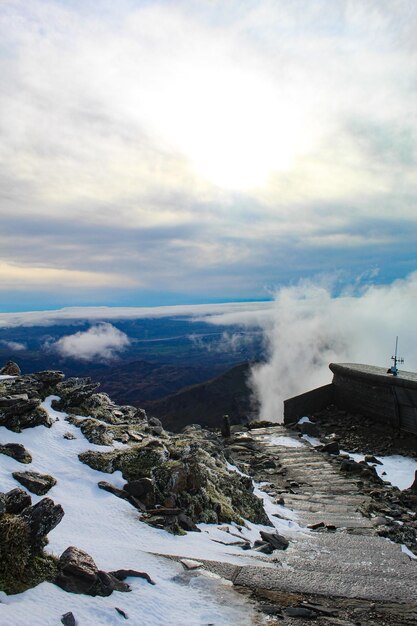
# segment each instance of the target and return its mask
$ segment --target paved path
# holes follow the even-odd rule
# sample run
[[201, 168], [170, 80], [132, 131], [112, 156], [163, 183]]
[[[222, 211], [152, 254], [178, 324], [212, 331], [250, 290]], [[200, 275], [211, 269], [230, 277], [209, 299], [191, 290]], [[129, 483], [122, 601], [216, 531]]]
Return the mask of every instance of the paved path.
[[[262, 448], [256, 455], [261, 458], [271, 457], [280, 463], [280, 467], [263, 470], [264, 477], [269, 483], [267, 490], [270, 495], [283, 495], [286, 506], [297, 512], [297, 520], [302, 527], [321, 522], [338, 527], [336, 532], [300, 532], [293, 535], [288, 549], [284, 552], [274, 552], [274, 566], [258, 565], [241, 567], [217, 563], [206, 564], [210, 569], [222, 574], [237, 584], [253, 589], [261, 588], [265, 590], [390, 602], [407, 604], [412, 612], [411, 621], [399, 622], [417, 624], [417, 563], [401, 552], [400, 546], [378, 536], [369, 519], [360, 512], [361, 507], [366, 504], [367, 496], [359, 494], [358, 480], [344, 478], [327, 457], [308, 445], [301, 447], [288, 447], [272, 443], [273, 439], [281, 436], [288, 437], [288, 429], [279, 426], [251, 431], [251, 436]], [[236, 454], [242, 462], [248, 461], [254, 452], [243, 448]], [[293, 485], [291, 493], [282, 488], [284, 473], [287, 485]]]

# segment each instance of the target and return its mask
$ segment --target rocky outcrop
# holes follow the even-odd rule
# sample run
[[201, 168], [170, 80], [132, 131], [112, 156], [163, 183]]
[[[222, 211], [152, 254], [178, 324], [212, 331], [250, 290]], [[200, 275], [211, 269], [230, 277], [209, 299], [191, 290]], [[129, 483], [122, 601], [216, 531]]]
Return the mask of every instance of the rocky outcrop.
[[51, 580], [55, 577], [57, 570], [57, 563], [55, 558], [43, 552], [43, 548], [47, 542], [46, 536], [62, 519], [64, 512], [60, 505], [55, 505], [53, 501], [47, 498], [32, 506], [30, 496], [20, 488], [0, 494], [0, 590], [4, 591], [9, 594], [18, 593], [36, 585], [45, 580]]
[[153, 525], [177, 532], [194, 529], [197, 522], [217, 523], [234, 521], [242, 524], [242, 518], [259, 523], [269, 524], [261, 500], [254, 495], [251, 479], [228, 470], [222, 450], [222, 443], [219, 437], [200, 428], [188, 427], [183, 435], [174, 435], [166, 440], [150, 439], [126, 449], [113, 450], [109, 452], [85, 452], [80, 455], [80, 460], [97, 470], [110, 473], [120, 470], [127, 482], [119, 496], [129, 500], [144, 512], [142, 519]]
[[46, 411], [40, 406], [45, 397], [54, 393], [55, 386], [64, 376], [63, 372], [45, 371], [29, 375], [17, 375], [13, 378], [5, 379], [0, 381], [0, 425], [5, 427], [15, 432], [20, 432], [24, 429], [40, 425], [50, 426], [51, 422]]

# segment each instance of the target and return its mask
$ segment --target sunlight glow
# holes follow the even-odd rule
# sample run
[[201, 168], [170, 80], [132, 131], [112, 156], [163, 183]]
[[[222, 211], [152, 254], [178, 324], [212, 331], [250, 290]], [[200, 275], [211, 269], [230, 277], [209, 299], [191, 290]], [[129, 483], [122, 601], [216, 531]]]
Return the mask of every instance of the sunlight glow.
[[263, 186], [272, 172], [289, 170], [297, 157], [309, 151], [313, 141], [312, 130], [315, 126], [308, 123], [309, 114], [307, 107], [300, 94], [278, 89], [266, 76], [261, 77], [250, 71], [244, 71], [231, 66], [222, 69], [217, 67], [205, 68], [204, 73], [194, 71], [190, 74], [175, 72], [175, 82], [164, 86], [169, 94], [169, 106], [163, 111], [154, 106], [152, 113], [159, 130], [186, 156], [195, 172], [210, 182], [227, 189], [240, 190]]

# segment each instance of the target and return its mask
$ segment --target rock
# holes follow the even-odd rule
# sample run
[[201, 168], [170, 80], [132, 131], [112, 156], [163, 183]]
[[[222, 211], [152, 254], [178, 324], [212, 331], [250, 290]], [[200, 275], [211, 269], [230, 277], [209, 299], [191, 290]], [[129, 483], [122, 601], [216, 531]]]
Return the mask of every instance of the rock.
[[0, 444], [0, 453], [4, 454], [13, 458], [20, 463], [27, 464], [32, 462], [32, 458], [30, 454], [22, 444], [16, 443], [9, 443], [5, 444]]
[[119, 497], [126, 500], [129, 500], [129, 494], [124, 490], [116, 487], [110, 483], [106, 481], [100, 481], [99, 480], [98, 485], [99, 488]]
[[92, 557], [85, 552], [73, 546], [69, 546], [61, 556], [58, 565], [58, 573], [54, 581], [57, 585], [66, 591], [79, 594], [84, 594], [94, 596], [109, 596], [114, 590], [121, 591], [130, 591], [130, 587], [112, 574], [99, 570]]
[[55, 557], [44, 554], [43, 549], [46, 542], [46, 534], [62, 519], [63, 511], [58, 504], [56, 508], [61, 511], [62, 515], [56, 515], [55, 504], [49, 500], [50, 505], [43, 500], [32, 508], [30, 496], [20, 489], [16, 489], [6, 494], [0, 494], [1, 513], [0, 518], [0, 589], [9, 594], [19, 593], [46, 580], [52, 581], [56, 574], [57, 566]]
[[60, 505], [54, 503], [50, 498], [45, 498], [36, 504], [25, 509], [22, 513], [22, 518], [27, 522], [33, 543], [37, 545], [43, 545], [44, 539], [49, 532], [55, 528], [64, 516], [64, 511]]
[[149, 478], [141, 478], [125, 484], [123, 488], [127, 493], [142, 501], [149, 506], [153, 506], [155, 503], [155, 489], [153, 481]]
[[323, 522], [316, 522], [318, 523], [311, 524], [307, 526], [307, 528], [313, 530], [317, 530], [325, 527], [325, 523]]
[[60, 558], [58, 566], [59, 572], [55, 582], [66, 591], [77, 593], [83, 593], [87, 594], [94, 586], [96, 582], [98, 569], [92, 557], [85, 552], [75, 547], [71, 546], [64, 551]]
[[149, 584], [154, 585], [156, 584], [146, 572], [140, 572], [135, 570], [129, 569], [126, 570], [123, 569], [119, 570], [110, 572], [110, 575], [119, 580], [122, 581], [129, 577], [137, 577], [145, 579]]
[[254, 550], [258, 552], [262, 552], [264, 554], [272, 554], [274, 550], [274, 547], [269, 543], [261, 541], [257, 540], [259, 541], [255, 541], [254, 546]]
[[203, 566], [204, 565], [200, 562], [195, 560], [189, 559], [180, 559], [180, 563], [183, 565], [186, 570], [194, 570], [199, 568]]
[[128, 616], [125, 611], [119, 608], [120, 607], [115, 607], [115, 610], [123, 617], [127, 620], [128, 618]]
[[56, 479], [50, 475], [42, 474], [32, 471], [28, 471], [24, 472], [13, 472], [12, 474], [14, 478], [33, 493], [37, 495], [45, 495], [56, 483]]
[[417, 469], [415, 472], [415, 475], [413, 483], [413, 484], [406, 490], [416, 494], [417, 494]]
[[76, 626], [76, 621], [74, 616], [72, 612], [69, 612], [62, 615], [61, 619], [61, 623], [65, 626]]
[[371, 522], [373, 526], [380, 526], [385, 525], [389, 522], [388, 521], [384, 516], [377, 516], [373, 518], [372, 518]]
[[337, 442], [333, 441], [321, 447], [321, 452], [326, 452], [333, 455], [339, 455], [340, 451], [339, 445]]
[[311, 619], [316, 617], [317, 613], [313, 610], [302, 607], [288, 607], [284, 609], [283, 610], [284, 614], [288, 616], [289, 617], [301, 617]]
[[74, 434], [69, 431], [68, 431], [62, 436], [67, 440], [75, 440], [76, 438]]
[[61, 371], [49, 370], [37, 372], [32, 375], [39, 381], [46, 385], [54, 385], [61, 381], [65, 378], [65, 374]]
[[21, 373], [20, 367], [14, 362], [12, 361], [8, 361], [0, 370], [0, 375], [19, 376]]
[[31, 496], [27, 492], [20, 488], [16, 488], [5, 494], [0, 494], [0, 501], [3, 501], [5, 510], [6, 513], [15, 515], [19, 514], [28, 507], [32, 505]]
[[311, 422], [305, 422], [297, 425], [298, 430], [303, 434], [314, 437], [319, 437], [320, 433], [318, 428], [316, 424]]
[[148, 420], [148, 423], [150, 427], [152, 433], [156, 435], [161, 435], [163, 432], [163, 427], [162, 423], [158, 418], [154, 417], [150, 417]]
[[15, 432], [19, 432], [23, 429], [41, 425], [50, 426], [51, 422], [47, 411], [40, 406], [41, 401], [40, 398], [25, 398], [20, 395], [10, 396], [6, 398], [1, 398], [0, 409], [0, 426], [4, 426], [10, 430]]
[[260, 531], [260, 535], [263, 540], [271, 545], [274, 549], [279, 550], [285, 550], [289, 547], [289, 542], [286, 538], [282, 536], [277, 533], [269, 533], [264, 531]]
[[382, 462], [378, 460], [375, 456], [371, 455], [365, 455], [364, 460], [366, 463], [370, 463], [375, 464], [382, 465]]
[[201, 532], [199, 528], [196, 525], [191, 518], [184, 513], [180, 513], [178, 516], [178, 523], [181, 528], [186, 531], [199, 532]]

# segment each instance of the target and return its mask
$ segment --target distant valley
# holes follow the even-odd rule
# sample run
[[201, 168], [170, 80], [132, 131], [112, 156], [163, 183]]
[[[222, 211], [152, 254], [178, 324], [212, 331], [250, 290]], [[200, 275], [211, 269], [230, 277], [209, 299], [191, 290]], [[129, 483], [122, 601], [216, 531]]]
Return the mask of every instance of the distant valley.
[[23, 373], [51, 369], [61, 370], [68, 376], [89, 376], [101, 385], [100, 390], [109, 394], [116, 402], [145, 408], [152, 414], [162, 419], [166, 428], [176, 430], [193, 421], [209, 426], [218, 424], [222, 414], [229, 413], [235, 422], [245, 418], [250, 411], [251, 393], [246, 384], [249, 371], [248, 363], [261, 360], [263, 356], [262, 334], [256, 330], [242, 331], [242, 327], [228, 326], [216, 326], [200, 321], [184, 318], [149, 319], [112, 321], [112, 327], [127, 336], [129, 344], [112, 358], [77, 358], [76, 353], [68, 357], [56, 348], [62, 338], [78, 335], [86, 336], [93, 325], [85, 321], [62, 323], [50, 326], [21, 326], [14, 328], [0, 328], [0, 363], [11, 359], [18, 363]]

